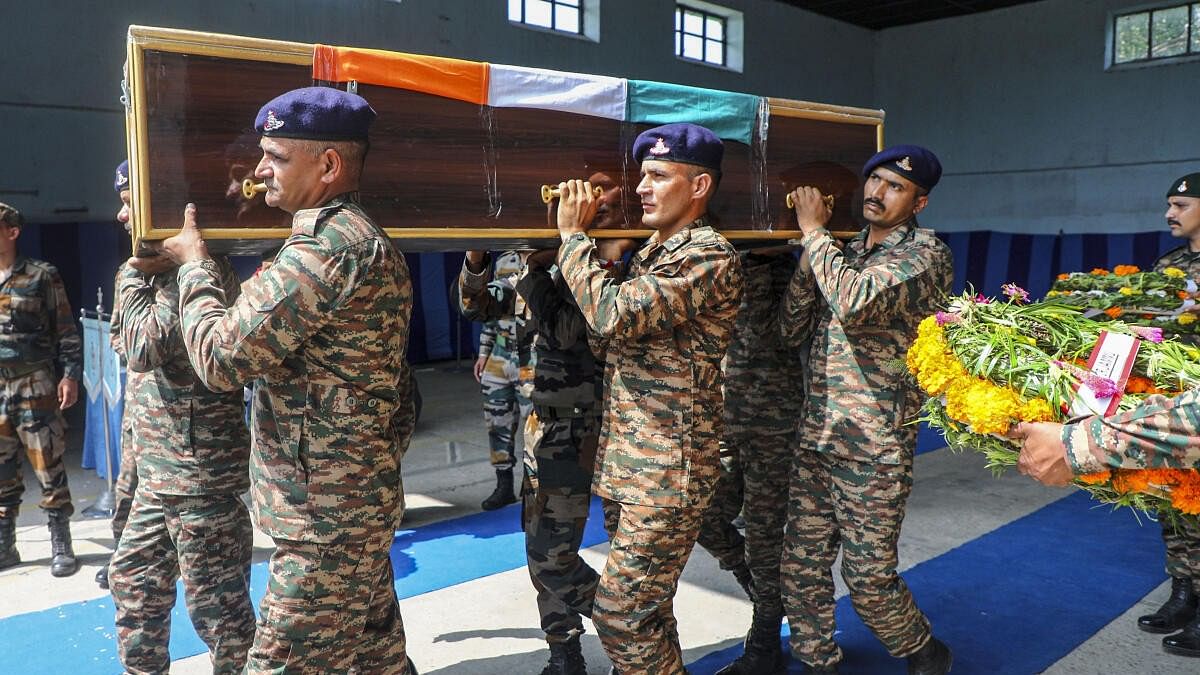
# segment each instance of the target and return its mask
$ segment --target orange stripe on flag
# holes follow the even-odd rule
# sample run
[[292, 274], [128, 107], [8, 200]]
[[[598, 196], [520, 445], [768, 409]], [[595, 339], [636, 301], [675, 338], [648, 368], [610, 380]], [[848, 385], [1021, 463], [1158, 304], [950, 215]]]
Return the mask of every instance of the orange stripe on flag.
[[334, 82], [356, 81], [361, 83], [407, 89], [482, 105], [487, 103], [488, 87], [488, 63], [422, 55], [418, 55], [378, 50], [316, 45], [313, 60], [313, 79]]

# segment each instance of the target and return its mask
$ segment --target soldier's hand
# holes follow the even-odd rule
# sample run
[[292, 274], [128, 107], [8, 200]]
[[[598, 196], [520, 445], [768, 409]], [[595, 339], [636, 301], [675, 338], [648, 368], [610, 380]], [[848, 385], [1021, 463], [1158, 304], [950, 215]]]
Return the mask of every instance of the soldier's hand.
[[179, 233], [163, 241], [163, 252], [179, 264], [183, 264], [200, 259], [206, 259], [210, 257], [205, 243], [196, 221], [196, 206], [189, 203], [185, 209], [182, 229]]
[[59, 404], [60, 410], [65, 410], [70, 408], [77, 402], [78, 396], [78, 385], [77, 381], [68, 377], [63, 377], [60, 381], [57, 388], [57, 397]]
[[482, 271], [487, 258], [487, 251], [481, 250], [467, 250], [465, 256], [468, 268], [473, 274], [478, 274]]
[[1073, 478], [1073, 471], [1067, 459], [1067, 450], [1061, 440], [1063, 424], [1038, 422], [1036, 423], [1021, 423], [1009, 431], [1008, 437], [1023, 442], [1018, 464], [1018, 468], [1020, 472], [1046, 485], [1053, 486], [1067, 486]]
[[559, 184], [560, 195], [557, 216], [557, 226], [561, 237], [565, 240], [573, 234], [581, 232], [587, 232], [591, 225], [599, 205], [599, 199], [593, 193], [591, 182], [574, 179]]
[[487, 356], [480, 356], [475, 362], [473, 366], [473, 374], [477, 382], [481, 382], [481, 378], [487, 361]]
[[610, 239], [606, 238], [597, 240], [597, 251], [601, 258], [612, 261], [623, 258], [626, 253], [634, 249], [638, 244], [637, 240], [626, 238], [618, 238]]
[[802, 186], [795, 189], [792, 194], [794, 209], [800, 229], [806, 234], [824, 227], [832, 217], [832, 211], [824, 202], [822, 193], [818, 188], [809, 186]]
[[557, 247], [550, 249], [544, 249], [532, 252], [526, 258], [526, 264], [529, 269], [544, 269], [548, 268], [555, 262], [558, 251]]
[[147, 275], [158, 275], [176, 269], [179, 265], [169, 256], [163, 254], [161, 242], [150, 242], [144, 241], [139, 244], [137, 255], [129, 260], [129, 266], [141, 273]]

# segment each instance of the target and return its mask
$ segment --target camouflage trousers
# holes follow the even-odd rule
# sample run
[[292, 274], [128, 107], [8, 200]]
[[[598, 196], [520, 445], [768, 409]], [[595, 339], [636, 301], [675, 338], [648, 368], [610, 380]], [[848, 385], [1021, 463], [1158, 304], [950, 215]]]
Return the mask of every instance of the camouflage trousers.
[[833, 637], [835, 631], [833, 565], [840, 545], [842, 552], [842, 571], [855, 611], [894, 657], [906, 657], [924, 646], [931, 636], [930, 622], [917, 607], [907, 587], [896, 571], [898, 538], [912, 484], [911, 466], [865, 463], [809, 451], [796, 452], [789, 488], [787, 522], [780, 571], [784, 605], [791, 630], [791, 648], [794, 655], [809, 666], [826, 667], [838, 663], [843, 656]]
[[252, 549], [252, 528], [247, 507], [235, 493], [192, 496], [161, 495], [139, 488], [110, 566], [110, 585], [115, 605], [119, 655], [127, 673], [134, 675], [167, 673], [170, 667], [169, 642], [172, 610], [176, 601], [176, 581], [182, 578], [185, 603], [194, 628], [209, 649], [214, 673], [240, 673], [254, 635], [254, 611], [249, 595], [249, 578]]
[[40, 507], [44, 510], [55, 510], [68, 517], [74, 512], [63, 457], [65, 449], [65, 430], [57, 399], [57, 383], [51, 370], [41, 369], [25, 375], [0, 380], [0, 518], [16, 518], [25, 488], [20, 457], [23, 451], [31, 466], [41, 487]]
[[592, 620], [605, 651], [620, 675], [679, 675], [685, 672], [677, 625], [673, 612], [673, 599], [684, 567], [696, 542], [702, 516], [707, 503], [685, 508], [663, 508], [621, 503], [607, 561], [597, 589]]
[[594, 459], [598, 430], [597, 420], [592, 415], [554, 419], [543, 409], [542, 414], [531, 413], [526, 423], [525, 456], [526, 473], [522, 493], [526, 555], [530, 577], [536, 590], [541, 627], [549, 643], [560, 643], [581, 636], [584, 631], [581, 615], [590, 617], [599, 576], [578, 554], [589, 514], [591, 465]]
[[732, 523], [743, 507], [744, 492], [742, 467], [737, 447], [722, 443], [720, 454], [720, 471], [711, 501], [702, 518], [697, 543], [718, 560], [721, 569], [730, 570], [746, 564], [746, 542], [742, 535]]
[[756, 599], [755, 611], [763, 616], [778, 617], [784, 614], [780, 585], [780, 561], [783, 548], [784, 530], [787, 515], [789, 475], [784, 468], [791, 466], [795, 446], [793, 433], [749, 433], [733, 435], [728, 439], [730, 444], [739, 447], [744, 486], [745, 556], [753, 581]]
[[481, 376], [481, 388], [484, 399], [483, 413], [488, 435], [491, 464], [498, 470], [510, 470], [516, 465], [516, 435], [520, 421], [530, 411], [530, 401], [519, 392], [519, 373], [515, 358], [510, 358], [505, 351], [490, 356]]
[[1191, 520], [1181, 519], [1175, 526], [1163, 519], [1161, 526], [1164, 542], [1166, 546], [1166, 572], [1171, 577], [1191, 580], [1194, 592], [1200, 593], [1200, 527]]
[[133, 439], [132, 426], [123, 421], [122, 426], [120, 460], [120, 469], [114, 485], [114, 513], [110, 523], [114, 542], [115, 549], [128, 520], [138, 482], [136, 462], [133, 449]]
[[361, 675], [404, 675], [409, 672], [404, 628], [395, 591], [390, 552], [394, 534], [390, 528], [351, 542], [314, 543], [278, 540], [269, 564], [270, 577], [246, 671], [248, 675], [279, 673], [311, 675], [331, 675], [355, 672]]

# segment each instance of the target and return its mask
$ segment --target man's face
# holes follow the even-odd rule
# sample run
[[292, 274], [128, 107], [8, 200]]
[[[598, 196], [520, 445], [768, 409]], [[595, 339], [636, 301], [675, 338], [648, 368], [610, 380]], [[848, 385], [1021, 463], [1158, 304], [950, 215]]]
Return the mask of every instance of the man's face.
[[863, 218], [874, 227], [888, 228], [901, 224], [924, 208], [927, 202], [927, 197], [921, 194], [921, 190], [917, 185], [898, 173], [883, 167], [876, 167], [869, 175], [864, 186]]
[[604, 171], [592, 173], [587, 180], [594, 186], [598, 186], [603, 190], [599, 200], [599, 206], [592, 227], [600, 228], [621, 229], [625, 227], [624, 214], [622, 210], [623, 194], [623, 188], [620, 181], [620, 174]]
[[122, 205], [116, 215], [116, 219], [123, 225], [127, 233], [132, 234], [132, 223], [131, 194], [129, 190], [122, 190], [119, 194]]
[[1165, 214], [1172, 236], [1192, 240], [1200, 236], [1200, 198], [1183, 196], [1173, 196], [1168, 198], [1168, 209]]
[[20, 233], [20, 228], [10, 226], [6, 221], [0, 221], [0, 255], [8, 255], [16, 252], [16, 243]]
[[301, 142], [292, 139], [263, 137], [260, 142], [263, 153], [253, 175], [264, 180], [268, 188], [265, 197], [266, 204], [289, 213], [319, 205], [321, 201], [323, 166], [321, 156], [312, 154]]
[[642, 162], [641, 173], [642, 178], [637, 188], [643, 210], [642, 223], [656, 230], [673, 226], [686, 217], [687, 213], [692, 206], [696, 179], [692, 175], [694, 170], [691, 165], [664, 161], [647, 159]]

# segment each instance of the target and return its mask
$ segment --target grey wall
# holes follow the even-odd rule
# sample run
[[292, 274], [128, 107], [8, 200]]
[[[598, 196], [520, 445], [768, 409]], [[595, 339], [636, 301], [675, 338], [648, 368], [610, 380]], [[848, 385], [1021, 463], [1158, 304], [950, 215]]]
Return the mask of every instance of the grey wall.
[[140, 24], [307, 42], [324, 42], [661, 81], [867, 107], [873, 100], [874, 33], [767, 0], [722, 0], [722, 4], [746, 12], [744, 73], [737, 73], [687, 63], [673, 57], [673, 2], [666, 0], [602, 0], [600, 43], [513, 26], [507, 20], [505, 0], [50, 0], [4, 0], [0, 2], [0, 25], [6, 27], [0, 74], [0, 119], [6, 161], [0, 163], [0, 201], [10, 202], [40, 223], [109, 220], [114, 212], [111, 171], [124, 155], [123, 126], [119, 92], [127, 26]]
[[1144, 0], [1046, 0], [1009, 9], [881, 31], [877, 41], [875, 104], [887, 110], [887, 143], [911, 142], [929, 145], [942, 159], [946, 173], [921, 221], [942, 230], [986, 229], [1030, 233], [1075, 232], [1128, 232], [1164, 229], [1165, 192], [1176, 177], [1200, 169], [1200, 106], [1196, 84], [1200, 79], [1200, 61], [1106, 72], [1104, 66], [1108, 12], [1144, 4]]

